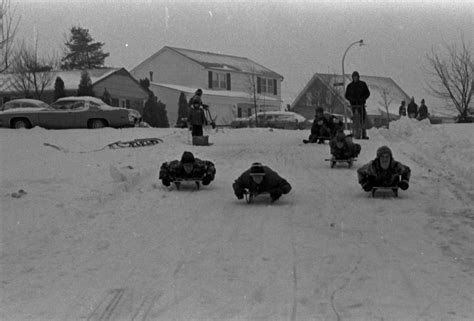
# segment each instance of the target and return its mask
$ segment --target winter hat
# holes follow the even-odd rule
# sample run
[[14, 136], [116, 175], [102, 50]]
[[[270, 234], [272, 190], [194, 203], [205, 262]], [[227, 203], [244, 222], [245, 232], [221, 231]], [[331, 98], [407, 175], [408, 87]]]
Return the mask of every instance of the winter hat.
[[265, 174], [263, 166], [261, 163], [256, 162], [251, 165], [250, 171], [250, 175], [253, 176], [264, 176]]
[[336, 141], [339, 142], [344, 142], [346, 137], [346, 134], [345, 136], [344, 132], [341, 131], [337, 133], [336, 136]]
[[192, 153], [188, 151], [185, 151], [182, 156], [181, 161], [182, 164], [194, 163], [195, 161], [195, 159]]
[[382, 154], [387, 154], [387, 152], [390, 156], [390, 158], [393, 158], [392, 153], [392, 152], [389, 147], [385, 146], [380, 146], [382, 147], [378, 148], [376, 154], [377, 158], [380, 158]]
[[196, 95], [201, 96], [203, 93], [204, 92], [200, 89], [197, 89], [195, 93]]
[[352, 73], [352, 77], [356, 76], [360, 78], [360, 76], [358, 72], [359, 71], [355, 71]]

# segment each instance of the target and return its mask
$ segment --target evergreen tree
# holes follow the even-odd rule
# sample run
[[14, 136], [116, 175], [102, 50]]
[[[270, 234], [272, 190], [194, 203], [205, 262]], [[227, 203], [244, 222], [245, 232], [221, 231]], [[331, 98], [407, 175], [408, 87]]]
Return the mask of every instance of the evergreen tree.
[[101, 101], [105, 101], [103, 102], [109, 105], [111, 105], [111, 96], [107, 89], [108, 88], [104, 88], [104, 92], [101, 99], [103, 100]]
[[158, 114], [158, 126], [156, 127], [165, 128], [169, 128], [169, 123], [167, 115], [166, 106], [166, 104], [165, 104], [160, 101], [157, 102]]
[[64, 56], [61, 60], [61, 68], [67, 70], [80, 69], [78, 70], [87, 69], [100, 68], [104, 66], [104, 59], [109, 56], [109, 53], [104, 53], [102, 49], [104, 43], [98, 42], [94, 42], [93, 38], [89, 35], [89, 30], [79, 27], [72, 27], [70, 31], [71, 33], [70, 37], [65, 43], [65, 52]]
[[54, 90], [54, 99], [56, 100], [58, 99], [66, 96], [64, 82], [61, 77], [58, 76], [55, 81]]
[[165, 104], [158, 100], [156, 96], [151, 92], [143, 110], [143, 120], [147, 123], [152, 127], [167, 128], [169, 127], [169, 123], [167, 115], [166, 106]]
[[81, 78], [78, 89], [77, 94], [77, 96], [94, 96], [91, 79], [89, 74], [86, 70], [81, 73]]
[[148, 78], [143, 78], [145, 79], [139, 79], [139, 83], [146, 91], [150, 92], [149, 85], [150, 87], [150, 82]]
[[183, 119], [187, 118], [188, 110], [188, 103], [184, 92], [181, 92], [179, 97], [178, 106], [178, 117], [176, 123], [177, 127], [183, 128], [187, 127], [186, 121]]

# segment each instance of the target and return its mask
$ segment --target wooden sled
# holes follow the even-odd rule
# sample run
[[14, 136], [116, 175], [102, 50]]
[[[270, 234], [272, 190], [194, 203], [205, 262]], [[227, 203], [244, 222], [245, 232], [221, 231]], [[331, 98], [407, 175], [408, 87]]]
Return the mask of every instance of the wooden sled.
[[398, 186], [393, 186], [391, 187], [373, 187], [371, 191], [372, 198], [373, 197], [375, 197], [376, 192], [387, 193], [394, 193], [392, 194], [396, 197], [398, 197]]
[[325, 161], [329, 161], [330, 163], [330, 167], [333, 168], [338, 163], [346, 163], [348, 164], [348, 168], [351, 168], [353, 164], [357, 159], [356, 158], [340, 159], [336, 159], [332, 158], [330, 159], [325, 159]]

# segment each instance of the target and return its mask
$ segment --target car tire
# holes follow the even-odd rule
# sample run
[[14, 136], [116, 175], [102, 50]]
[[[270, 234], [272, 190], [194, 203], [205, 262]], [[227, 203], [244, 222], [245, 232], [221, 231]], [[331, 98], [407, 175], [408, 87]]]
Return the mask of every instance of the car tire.
[[100, 119], [91, 119], [89, 122], [89, 128], [94, 129], [96, 129], [106, 127], [106, 124], [104, 120]]
[[31, 128], [31, 124], [28, 119], [22, 118], [12, 119], [12, 128], [19, 129], [23, 128], [27, 129]]

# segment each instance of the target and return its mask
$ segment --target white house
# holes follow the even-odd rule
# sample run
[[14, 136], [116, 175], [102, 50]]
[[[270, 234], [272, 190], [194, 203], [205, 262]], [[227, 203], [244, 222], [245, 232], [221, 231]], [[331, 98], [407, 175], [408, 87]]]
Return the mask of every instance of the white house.
[[255, 112], [255, 101], [258, 110], [280, 110], [282, 102], [281, 97], [281, 84], [283, 76], [247, 58], [235, 56], [165, 46], [160, 50], [131, 70], [131, 74], [137, 79], [149, 78], [150, 88], [161, 101], [166, 104], [170, 125], [176, 123], [178, 116], [178, 103], [181, 92], [185, 94], [188, 101], [199, 87], [203, 91], [202, 101], [209, 106], [210, 110], [218, 125], [229, 125], [234, 118], [249, 116]]

